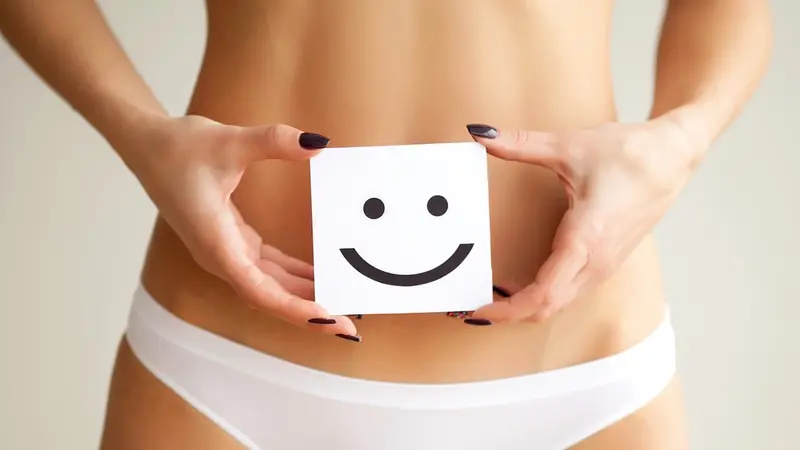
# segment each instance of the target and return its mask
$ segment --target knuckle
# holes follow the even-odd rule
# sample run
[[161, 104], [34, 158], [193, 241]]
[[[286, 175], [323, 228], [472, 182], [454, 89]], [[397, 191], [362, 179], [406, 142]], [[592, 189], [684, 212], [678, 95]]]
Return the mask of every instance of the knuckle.
[[286, 146], [285, 139], [286, 134], [283, 125], [277, 124], [272, 124], [264, 127], [260, 132], [260, 138], [256, 140], [258, 149], [258, 151], [263, 157], [270, 158], [280, 157], [282, 149]]
[[244, 304], [244, 305], [253, 310], [259, 311], [263, 311], [264, 309], [262, 305], [258, 302], [248, 297], [245, 297], [241, 299]]
[[284, 317], [290, 317], [295, 312], [293, 306], [295, 306], [299, 298], [288, 292], [281, 289], [271, 294], [271, 303], [274, 307], [274, 311], [278, 314]]
[[602, 238], [606, 231], [607, 226], [606, 221], [594, 214], [587, 214], [582, 224], [581, 235], [576, 237], [576, 243], [579, 243], [585, 246], [588, 252], [591, 253], [599, 248]]
[[612, 276], [615, 272], [615, 267], [609, 259], [604, 259], [597, 263], [593, 267], [596, 276], [601, 279], [606, 279]]
[[252, 308], [280, 319], [285, 319], [285, 314], [277, 301], [276, 303], [271, 296], [262, 294], [256, 289], [257, 294], [249, 293], [246, 295], [239, 295], [243, 302]]
[[586, 156], [589, 148], [591, 148], [591, 141], [584, 138], [581, 134], [577, 133], [555, 132], [550, 143], [551, 146], [563, 161], [567, 162], [572, 167], [578, 165]]
[[598, 246], [593, 250], [595, 251], [589, 253], [589, 257], [587, 261], [587, 267], [593, 276], [603, 279], [607, 278], [613, 274], [614, 270], [613, 260], [612, 259], [610, 253], [607, 248]]
[[582, 252], [584, 259], [584, 267], [590, 267], [603, 262], [606, 258], [606, 247], [602, 242], [602, 233], [597, 232], [591, 239], [585, 239], [577, 249]]
[[532, 321], [536, 323], [540, 323], [545, 321], [549, 319], [552, 315], [553, 314], [553, 310], [549, 308], [538, 311], [532, 318]]
[[542, 322], [550, 319], [563, 310], [567, 306], [564, 304], [559, 304], [553, 304], [545, 308], [543, 308], [535, 314], [534, 320], [538, 322]]
[[600, 247], [595, 245], [588, 248], [587, 254], [586, 267], [592, 270], [596, 270], [597, 268], [602, 266], [604, 261], [604, 256], [602, 251]]
[[525, 147], [528, 143], [530, 139], [530, 134], [526, 130], [520, 129], [512, 131], [512, 135], [510, 141], [515, 147], [519, 149]]
[[273, 145], [278, 143], [281, 135], [281, 126], [282, 125], [278, 124], [267, 125], [264, 131], [264, 137], [267, 144], [273, 144]]
[[258, 266], [264, 273], [274, 277], [278, 275], [282, 275], [286, 272], [278, 264], [272, 261], [268, 260], [261, 260]]
[[648, 140], [645, 134], [638, 132], [632, 132], [625, 135], [625, 138], [621, 141], [619, 146], [621, 151], [633, 161], [638, 160], [637, 155], [641, 152], [642, 148], [648, 145]]
[[542, 308], [547, 309], [549, 308], [557, 302], [557, 294], [554, 288], [549, 288], [542, 292], [539, 300], [539, 304]]
[[678, 170], [665, 170], [675, 158], [674, 152], [660, 152], [651, 150], [659, 145], [648, 131], [629, 134], [620, 144], [620, 150], [623, 157], [623, 166], [640, 180], [644, 181], [651, 191], [660, 194], [669, 193], [674, 187], [676, 174], [683, 173]]
[[551, 139], [550, 145], [557, 150], [558, 150], [566, 156], [578, 158], [582, 155], [586, 147], [585, 143], [581, 139], [575, 138], [572, 134], [568, 134], [564, 132], [555, 132]]

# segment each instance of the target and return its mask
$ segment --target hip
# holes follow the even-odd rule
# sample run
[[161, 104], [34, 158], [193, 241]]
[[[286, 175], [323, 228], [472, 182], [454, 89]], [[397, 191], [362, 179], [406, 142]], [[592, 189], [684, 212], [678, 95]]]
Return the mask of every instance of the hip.
[[[544, 323], [523, 323], [486, 327], [472, 327], [444, 314], [398, 314], [365, 316], [356, 322], [362, 342], [357, 344], [299, 328], [246, 307], [227, 284], [201, 269], [166, 223], [157, 219], [142, 276], [143, 285], [166, 309], [187, 322], [235, 342], [294, 363], [331, 373], [366, 379], [402, 382], [466, 382], [529, 374], [565, 367], [608, 356], [630, 347], [650, 333], [661, 320], [664, 304], [656, 251], [652, 237], [647, 237], [618, 271], [594, 292], [576, 300], [564, 310]], [[538, 268], [547, 256], [551, 239], [558, 222], [558, 215], [539, 215], [539, 220], [524, 220], [525, 207], [498, 217], [498, 209], [492, 209], [492, 264], [495, 283], [525, 285], [533, 280]], [[292, 213], [273, 210], [275, 219], [261, 229], [266, 242], [295, 257], [312, 261], [310, 227], [303, 223], [303, 207]]]
[[[613, 425], [625, 417], [653, 415], [652, 408], [675, 419], [675, 409], [655, 406], [673, 380], [675, 371], [675, 345], [668, 310], [655, 330], [629, 349], [591, 362], [532, 375], [509, 377], [484, 382], [443, 384], [372, 382], [313, 370], [247, 349], [184, 323], [161, 308], [143, 288], [135, 293], [125, 339], [140, 364], [181, 398], [248, 448], [296, 447], [300, 435], [305, 447], [313, 448], [324, 442], [338, 448], [407, 448], [432, 449], [446, 447], [454, 429], [477, 430], [488, 425], [499, 433], [472, 433], [462, 448], [567, 448], [591, 435], [586, 448], [598, 448], [593, 439], [623, 441], [626, 434]], [[303, 427], [311, 413], [323, 427]], [[675, 427], [665, 423], [662, 429], [671, 430]]]

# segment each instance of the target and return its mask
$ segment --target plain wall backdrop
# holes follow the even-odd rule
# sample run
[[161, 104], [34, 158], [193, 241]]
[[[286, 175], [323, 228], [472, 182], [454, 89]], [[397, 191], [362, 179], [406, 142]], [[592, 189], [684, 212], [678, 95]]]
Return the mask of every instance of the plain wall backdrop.
[[[11, 450], [43, 449], [80, 450], [97, 448], [114, 350], [123, 331], [131, 295], [136, 284], [156, 209], [102, 138], [46, 87], [3, 42], [0, 46], [0, 448]], [[718, 140], [702, 167], [657, 229], [666, 286], [678, 337], [679, 365], [686, 392], [693, 450], [797, 450], [797, 406], [800, 402], [800, 314], [798, 214], [800, 210], [800, 151], [796, 137], [800, 119], [800, 4], [792, 0], [773, 1], [777, 38], [770, 71], [736, 123]], [[115, 32], [160, 99], [173, 114], [183, 113], [203, 54], [205, 14], [201, 1], [110, 0], [100, 1]], [[619, 0], [615, 10], [612, 58], [621, 120], [645, 119], [653, 90], [653, 57], [664, 1]]]

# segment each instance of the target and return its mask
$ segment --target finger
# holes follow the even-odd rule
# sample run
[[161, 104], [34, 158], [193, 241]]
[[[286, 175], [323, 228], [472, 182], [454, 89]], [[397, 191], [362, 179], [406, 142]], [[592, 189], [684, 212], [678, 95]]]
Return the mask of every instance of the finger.
[[249, 280], [244, 283], [238, 283], [244, 293], [245, 298], [250, 300], [253, 307], [297, 326], [310, 328], [328, 334], [340, 334], [356, 336], [357, 332], [356, 327], [350, 319], [344, 316], [333, 317], [317, 303], [292, 293], [283, 286], [274, 278], [262, 272], [256, 268], [257, 274], [249, 276]]
[[555, 134], [546, 132], [519, 130], [500, 131], [493, 127], [481, 124], [471, 124], [466, 127], [474, 139], [486, 147], [487, 151], [494, 156], [507, 160], [535, 164], [554, 169], [566, 163], [566, 155], [558, 138]]
[[245, 223], [239, 222], [238, 228], [245, 242], [245, 249], [249, 260], [254, 261], [259, 259], [260, 255], [260, 248], [262, 244], [262, 238], [254, 229]]
[[476, 310], [472, 317], [487, 320], [493, 323], [500, 323], [527, 319], [539, 314], [534, 320], [543, 320], [569, 301], [576, 291], [575, 279], [588, 262], [588, 253], [586, 249], [585, 240], [581, 238], [584, 232], [582, 226], [588, 214], [574, 209], [567, 212], [561, 222], [554, 238], [551, 254], [540, 268], [533, 283], [504, 301], [497, 301]]
[[310, 300], [314, 300], [315, 296], [314, 289], [314, 284], [312, 280], [294, 275], [290, 273], [283, 267], [274, 261], [263, 259], [256, 262], [256, 266], [266, 274], [271, 276], [288, 291], [293, 294], [302, 298]]
[[251, 307], [268, 313], [295, 325], [313, 328], [326, 333], [356, 335], [355, 325], [347, 318], [337, 318], [336, 323], [319, 326], [308, 321], [312, 319], [325, 319], [330, 317], [326, 310], [316, 303], [289, 291], [274, 278], [263, 271], [247, 256], [246, 245], [232, 214], [222, 214], [212, 224], [213, 232], [206, 234], [205, 247], [206, 255], [213, 260], [208, 264], [219, 269], [215, 272], [231, 284], [234, 289]]
[[572, 301], [578, 292], [579, 279], [589, 262], [589, 243], [597, 238], [593, 234], [591, 214], [585, 209], [572, 209], [564, 216], [554, 239], [551, 254], [538, 271], [535, 280], [536, 290], [531, 300], [536, 311], [526, 319], [535, 322], [544, 321]]
[[275, 247], [266, 244], [261, 246], [261, 257], [274, 262], [281, 266], [287, 273], [310, 280], [314, 279], [314, 267], [309, 263], [287, 255]]
[[471, 325], [488, 325], [516, 321], [520, 320], [531, 315], [533, 312], [528, 300], [533, 296], [529, 294], [536, 286], [532, 284], [512, 295], [504, 296], [495, 291], [498, 294], [494, 301], [477, 309], [473, 312], [472, 317], [465, 320], [464, 322]]
[[247, 164], [266, 159], [275, 159], [291, 161], [299, 161], [308, 159], [318, 154], [320, 150], [326, 148], [329, 142], [329, 138], [319, 134], [301, 131], [288, 125], [278, 124], [264, 126], [241, 128], [239, 134], [243, 144], [243, 158]]
[[299, 259], [287, 255], [273, 246], [265, 244], [262, 245], [262, 238], [252, 227], [245, 223], [238, 209], [232, 204], [230, 209], [241, 232], [247, 244], [248, 254], [252, 260], [260, 259], [264, 259], [272, 261], [278, 264], [290, 274], [312, 280], [314, 271], [312, 265]]
[[533, 299], [536, 310], [528, 319], [534, 322], [540, 322], [546, 320], [573, 300], [578, 291], [578, 282], [577, 278], [588, 262], [588, 254], [584, 246], [579, 244], [572, 245], [555, 250], [541, 268], [536, 281], [538, 288]]
[[487, 320], [493, 323], [501, 323], [519, 321], [535, 317], [537, 321], [545, 319], [567, 302], [573, 294], [574, 286], [573, 280], [586, 263], [585, 253], [579, 245], [571, 245], [554, 250], [545, 262], [533, 283], [504, 300], [499, 300], [478, 309], [473, 313], [473, 318]]

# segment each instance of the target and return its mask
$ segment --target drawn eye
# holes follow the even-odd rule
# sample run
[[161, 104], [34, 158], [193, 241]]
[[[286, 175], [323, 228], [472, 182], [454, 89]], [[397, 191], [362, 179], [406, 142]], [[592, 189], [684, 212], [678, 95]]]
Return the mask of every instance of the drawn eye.
[[434, 216], [441, 216], [445, 214], [448, 208], [448, 203], [445, 197], [439, 195], [435, 195], [430, 198], [427, 203], [427, 208], [430, 214]]
[[371, 219], [378, 219], [384, 214], [385, 210], [385, 206], [383, 202], [379, 199], [374, 197], [369, 199], [364, 203], [363, 210], [365, 216]]

